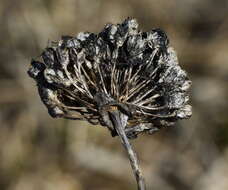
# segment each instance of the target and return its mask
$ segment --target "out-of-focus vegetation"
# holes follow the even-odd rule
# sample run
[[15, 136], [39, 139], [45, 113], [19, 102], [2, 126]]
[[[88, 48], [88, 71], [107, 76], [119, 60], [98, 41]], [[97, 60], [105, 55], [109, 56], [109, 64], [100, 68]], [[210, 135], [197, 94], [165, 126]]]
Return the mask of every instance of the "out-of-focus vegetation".
[[61, 119], [53, 119], [49, 116], [45, 107], [40, 100], [34, 83], [26, 74], [31, 58], [39, 55], [46, 46], [49, 40], [57, 40], [63, 35], [75, 35], [81, 31], [87, 31], [98, 32], [108, 22], [118, 23], [128, 16], [136, 18], [143, 30], [149, 30], [153, 28], [161, 28], [167, 32], [172, 45], [177, 50], [180, 64], [189, 74], [193, 81], [192, 94], [193, 115], [191, 119], [179, 122], [176, 127], [165, 129], [152, 136], [146, 135], [141, 136], [133, 142], [138, 153], [147, 183], [148, 189], [177, 190], [183, 189], [188, 190], [228, 190], [228, 184], [228, 65], [228, 0], [217, 1], [211, 0], [140, 0], [118, 0], [114, 1], [100, 0], [9, 0], [1, 0], [0, 5], [0, 143], [0, 190], [107, 190], [136, 189], [130, 166], [118, 138], [111, 138], [107, 129], [93, 126], [85, 122], [70, 121]]

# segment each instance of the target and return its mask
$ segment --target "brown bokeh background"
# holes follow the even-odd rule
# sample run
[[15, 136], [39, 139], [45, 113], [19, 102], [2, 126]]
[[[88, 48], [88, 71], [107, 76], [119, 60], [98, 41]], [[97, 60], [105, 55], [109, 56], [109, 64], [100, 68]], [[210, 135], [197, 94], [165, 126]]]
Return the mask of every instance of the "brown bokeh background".
[[149, 190], [228, 190], [228, 70], [228, 0], [222, 0], [125, 0], [10, 0], [1, 0], [0, 5], [0, 190], [104, 190], [137, 189], [127, 158], [118, 138], [112, 138], [105, 128], [93, 126], [85, 122], [79, 122], [60, 119], [53, 119], [49, 116], [45, 107], [40, 101], [34, 81], [29, 78], [26, 72], [32, 57], [37, 57], [46, 46], [49, 40], [58, 40], [63, 35], [75, 35], [81, 31], [99, 32], [107, 22], [118, 23], [128, 16], [136, 18], [143, 30], [149, 30], [153, 28], [161, 28], [167, 32], [172, 45], [177, 51], [181, 67], [188, 71], [189, 75], [193, 82], [191, 94], [191, 102], [193, 106], [193, 115], [191, 119], [178, 122], [176, 127], [164, 129], [153, 136], [142, 135], [136, 140], [132, 141], [139, 156]]

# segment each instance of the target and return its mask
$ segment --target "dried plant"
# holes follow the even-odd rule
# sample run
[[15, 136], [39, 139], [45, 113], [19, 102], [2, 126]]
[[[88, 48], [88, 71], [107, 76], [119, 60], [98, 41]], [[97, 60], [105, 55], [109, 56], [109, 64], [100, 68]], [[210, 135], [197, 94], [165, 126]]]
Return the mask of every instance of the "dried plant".
[[186, 72], [180, 68], [175, 51], [169, 45], [169, 41], [165, 33], [159, 29], [155, 29], [148, 32], [142, 32], [138, 30], [138, 22], [134, 19], [126, 19], [123, 23], [115, 25], [109, 23], [99, 34], [89, 33], [90, 32], [79, 33], [77, 37], [64, 36], [60, 41], [51, 43], [43, 52], [41, 56], [42, 60], [32, 60], [28, 73], [37, 83], [39, 93], [43, 103], [47, 106], [49, 113], [52, 117], [61, 117], [69, 119], [82, 119], [94, 124], [99, 124], [108, 128], [113, 136], [119, 135], [122, 143], [126, 149], [137, 181], [139, 190], [144, 190], [145, 186], [141, 171], [140, 171], [137, 158], [129, 142], [129, 138], [135, 138], [142, 132], [152, 133], [159, 130], [162, 127], [171, 126], [179, 119], [189, 118], [192, 114], [190, 105], [188, 105], [188, 92], [191, 82], [188, 78]]

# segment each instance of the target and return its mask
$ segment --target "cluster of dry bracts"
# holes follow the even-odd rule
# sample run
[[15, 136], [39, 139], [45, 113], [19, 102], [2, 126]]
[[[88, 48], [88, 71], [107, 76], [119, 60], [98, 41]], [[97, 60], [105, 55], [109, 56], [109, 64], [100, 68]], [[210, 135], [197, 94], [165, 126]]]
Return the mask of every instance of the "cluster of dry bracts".
[[109, 24], [98, 34], [86, 32], [80, 33], [75, 37], [64, 36], [60, 41], [51, 43], [43, 52], [41, 56], [41, 60], [33, 60], [30, 68], [28, 72], [30, 76], [36, 80], [40, 96], [44, 104], [46, 105], [51, 116], [72, 119], [84, 119], [93, 124], [100, 124], [109, 128], [114, 136], [118, 134], [115, 131], [107, 122], [105, 114], [109, 109], [117, 109], [126, 115], [126, 123], [125, 132], [129, 138], [136, 137], [138, 133], [145, 131], [151, 133], [157, 130], [163, 126], [169, 126], [174, 124], [176, 120], [191, 117], [191, 107], [188, 103], [188, 92], [191, 82], [188, 78], [186, 72], [181, 69], [178, 63], [175, 51], [169, 45], [169, 41], [165, 33], [159, 29], [155, 29], [148, 32], [143, 32], [138, 29], [138, 22], [134, 19], [126, 19], [123, 23], [115, 25]]
[[83, 33], [79, 33], [77, 37], [64, 36], [59, 42], [54, 42], [44, 50], [41, 56], [41, 60], [33, 60], [28, 73], [37, 83], [40, 96], [44, 104], [46, 105], [51, 116], [72, 119], [83, 119], [88, 121], [93, 124], [99, 124], [108, 127], [113, 136], [119, 136], [123, 145], [127, 152], [138, 186], [138, 190], [145, 190], [145, 185], [141, 170], [140, 170], [137, 157], [128, 139], [131, 138], [136, 138], [139, 133], [144, 132], [152, 133], [164, 126], [171, 126], [179, 119], [189, 118], [192, 114], [191, 107], [188, 103], [189, 98], [188, 93], [191, 83], [186, 74], [179, 66], [175, 51], [169, 45], [169, 41], [165, 33], [159, 29], [155, 29], [148, 32], [142, 32], [138, 30], [138, 23], [133, 19], [127, 19], [121, 24], [114, 25], [109, 23], [99, 34], [96, 34], [87, 32]]

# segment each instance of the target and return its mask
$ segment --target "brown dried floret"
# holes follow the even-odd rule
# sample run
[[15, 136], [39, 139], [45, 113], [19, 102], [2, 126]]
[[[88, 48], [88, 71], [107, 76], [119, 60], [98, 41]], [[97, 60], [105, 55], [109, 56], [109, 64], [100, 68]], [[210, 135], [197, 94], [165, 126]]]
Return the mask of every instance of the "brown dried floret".
[[[77, 37], [73, 37], [65, 36], [59, 41], [46, 48], [42, 54], [42, 62], [33, 60], [31, 64], [32, 65], [28, 72], [30, 76], [36, 80], [41, 98], [45, 105], [46, 105], [51, 116], [56, 117], [62, 117], [72, 119], [84, 119], [93, 124], [107, 125], [101, 110], [105, 107], [115, 105], [128, 115], [128, 123], [126, 127], [130, 138], [141, 132], [146, 131], [153, 132], [163, 126], [173, 125], [176, 120], [191, 117], [191, 107], [188, 103], [188, 92], [191, 82], [188, 78], [186, 72], [181, 69], [178, 63], [175, 51], [168, 45], [169, 41], [165, 33], [159, 29], [155, 29], [148, 32], [142, 32], [138, 30], [138, 24], [135, 19], [127, 19], [121, 24], [114, 25], [112, 24], [107, 25], [99, 34], [95, 34], [87, 32], [79, 33]], [[113, 135], [116, 135], [115, 130], [110, 129]]]
[[[49, 113], [52, 117], [61, 117], [71, 119], [83, 119], [88, 121], [93, 124], [98, 124], [108, 127], [113, 136], [119, 135], [126, 147], [130, 146], [125, 137], [134, 138], [140, 133], [145, 132], [152, 133], [165, 126], [171, 126], [179, 119], [185, 119], [191, 116], [191, 107], [188, 103], [189, 99], [188, 93], [191, 83], [185, 71], [179, 66], [176, 54], [173, 48], [169, 46], [169, 40], [165, 33], [159, 29], [154, 29], [147, 32], [143, 32], [138, 29], [138, 22], [134, 19], [126, 19], [123, 23], [115, 25], [109, 24], [98, 34], [86, 32], [79, 33], [76, 37], [64, 36], [59, 42], [54, 42], [44, 50], [41, 56], [42, 61], [32, 60], [28, 74], [36, 81], [41, 99], [48, 109]], [[129, 158], [134, 156], [128, 147]], [[136, 165], [133, 164], [133, 170]]]

